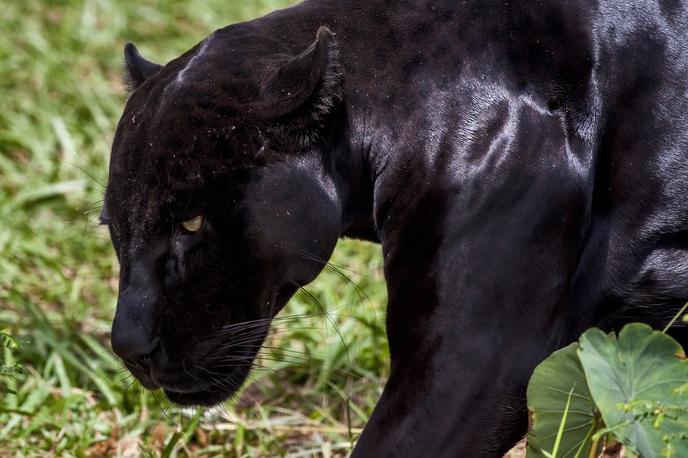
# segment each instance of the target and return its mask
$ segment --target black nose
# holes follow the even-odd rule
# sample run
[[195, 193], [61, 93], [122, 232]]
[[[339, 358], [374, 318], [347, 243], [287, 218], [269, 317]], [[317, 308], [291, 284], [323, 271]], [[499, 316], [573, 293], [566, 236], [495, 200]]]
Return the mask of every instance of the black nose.
[[121, 294], [117, 305], [117, 309], [113, 323], [111, 337], [112, 350], [121, 358], [131, 364], [145, 367], [144, 360], [149, 359], [158, 346], [159, 340], [154, 324], [154, 302], [146, 300], [148, 296], [143, 296], [126, 290]]
[[159, 342], [159, 338], [152, 335], [135, 323], [126, 323], [122, 320], [114, 320], [111, 337], [111, 342], [113, 350], [119, 357], [126, 361], [136, 365], [141, 365], [144, 360], [149, 358], [155, 351]]

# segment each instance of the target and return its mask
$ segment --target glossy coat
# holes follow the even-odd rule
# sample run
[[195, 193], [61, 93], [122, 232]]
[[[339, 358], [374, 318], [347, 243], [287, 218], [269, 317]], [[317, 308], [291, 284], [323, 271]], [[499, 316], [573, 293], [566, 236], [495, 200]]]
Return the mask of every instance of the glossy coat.
[[[592, 325], [611, 330], [635, 319], [663, 327], [688, 299], [688, 7], [682, 0], [418, 1], [310, 0], [259, 19], [218, 30], [185, 54], [162, 67], [143, 60], [131, 46], [126, 53], [132, 91], [115, 139], [105, 209], [123, 269], [113, 345], [145, 370], [134, 373], [153, 387], [163, 384], [171, 399], [184, 403], [213, 403], [229, 395], [243, 379], [247, 370], [221, 375], [232, 382], [203, 391], [187, 376], [187, 396], [155, 375], [172, 359], [206, 364], [200, 355], [229, 348], [211, 338], [220, 325], [273, 317], [296, 289], [316, 276], [340, 235], [381, 242], [389, 295], [387, 326], [391, 356], [391, 378], [354, 452], [354, 457], [499, 457], [526, 432], [525, 387], [536, 363]], [[178, 222], [198, 214], [206, 215], [206, 226], [198, 237], [176, 234]], [[673, 333], [686, 345], [686, 332], [678, 327]]]

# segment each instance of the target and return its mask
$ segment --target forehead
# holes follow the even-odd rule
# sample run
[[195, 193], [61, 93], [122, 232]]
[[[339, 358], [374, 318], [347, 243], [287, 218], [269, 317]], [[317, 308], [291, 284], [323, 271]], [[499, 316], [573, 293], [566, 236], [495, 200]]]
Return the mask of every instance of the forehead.
[[119, 123], [113, 144], [106, 201], [109, 206], [119, 206], [129, 213], [134, 212], [157, 218], [159, 213], [168, 211], [166, 207], [178, 207], [195, 198], [216, 178], [227, 178], [266, 162], [266, 139], [257, 123], [244, 117], [237, 107], [241, 105], [240, 96], [252, 98], [256, 89], [256, 73], [249, 70], [252, 65], [248, 59], [237, 59], [233, 56], [234, 64], [229, 66], [227, 48], [219, 56], [215, 38], [211, 37], [170, 63], [131, 94]]
[[236, 153], [249, 148], [250, 142], [240, 138], [237, 127], [230, 122], [221, 124], [209, 122], [196, 126], [180, 113], [167, 113], [163, 110], [145, 113], [135, 109], [126, 111], [119, 124], [112, 151], [106, 200], [111, 214], [118, 212], [129, 215], [136, 214], [138, 218], [153, 221], [176, 211], [183, 211], [194, 202], [203, 201], [208, 187], [216, 179], [230, 175], [237, 166], [250, 167], [250, 161]]
[[137, 173], [131, 173], [126, 176], [111, 175], [108, 183], [105, 200], [105, 204], [110, 220], [116, 223], [129, 225], [135, 221], [137, 225], [146, 226], [152, 226], [179, 216], [183, 217], [188, 211], [200, 210], [199, 205], [208, 201], [204, 194], [205, 184], [203, 177], [191, 174], [175, 179], [167, 178], [163, 180], [158, 173], [138, 170]]

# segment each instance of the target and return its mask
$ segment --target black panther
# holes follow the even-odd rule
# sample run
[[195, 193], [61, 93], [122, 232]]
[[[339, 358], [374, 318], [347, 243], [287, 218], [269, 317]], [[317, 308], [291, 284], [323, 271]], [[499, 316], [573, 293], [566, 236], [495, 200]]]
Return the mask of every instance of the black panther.
[[[271, 321], [296, 290], [319, 274], [339, 237], [354, 237], [381, 243], [389, 298], [387, 324], [392, 372], [378, 404], [352, 455], [356, 457], [499, 457], [527, 431], [525, 388], [532, 370], [545, 357], [593, 325], [612, 330], [633, 319], [663, 327], [688, 298], [688, 4], [684, 0], [412, 1], [309, 0], [258, 19], [217, 30], [183, 55], [162, 66], [143, 59], [132, 44], [124, 49], [131, 93], [115, 134], [103, 214], [121, 265], [119, 298], [112, 333], [113, 349], [146, 388], [162, 388], [175, 403], [211, 405], [229, 397], [243, 382]], [[246, 364], [218, 366], [219, 354], [234, 355]], [[685, 345], [688, 341], [684, 328], [673, 333]]]

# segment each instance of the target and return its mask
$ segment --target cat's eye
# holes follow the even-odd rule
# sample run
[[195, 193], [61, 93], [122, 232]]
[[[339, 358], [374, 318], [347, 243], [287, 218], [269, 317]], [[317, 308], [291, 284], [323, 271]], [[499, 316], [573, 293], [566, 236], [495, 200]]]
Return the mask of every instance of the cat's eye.
[[185, 221], [181, 223], [182, 228], [187, 232], [192, 232], [190, 233], [196, 232], [202, 228], [204, 221], [204, 217], [200, 215]]

